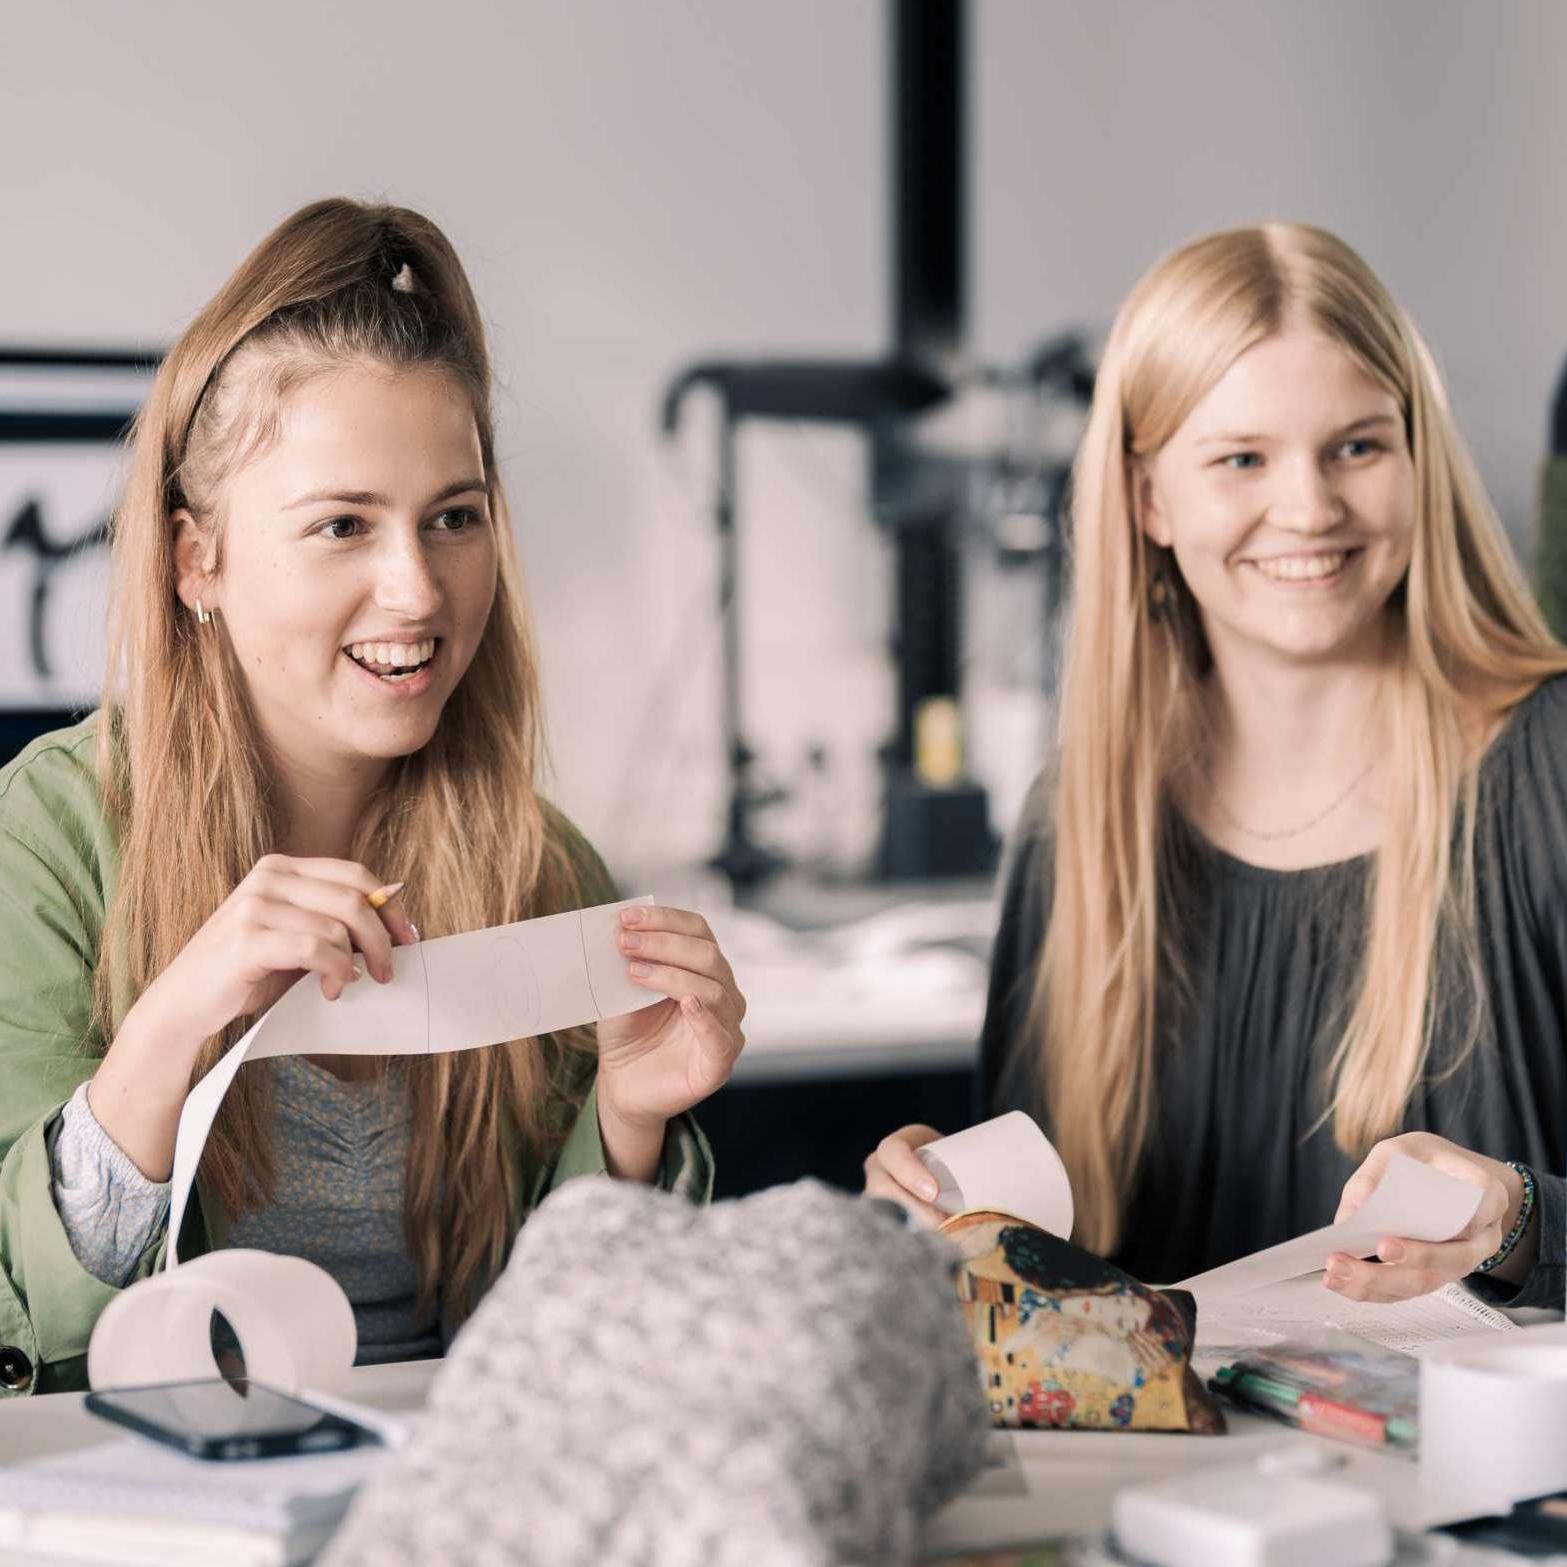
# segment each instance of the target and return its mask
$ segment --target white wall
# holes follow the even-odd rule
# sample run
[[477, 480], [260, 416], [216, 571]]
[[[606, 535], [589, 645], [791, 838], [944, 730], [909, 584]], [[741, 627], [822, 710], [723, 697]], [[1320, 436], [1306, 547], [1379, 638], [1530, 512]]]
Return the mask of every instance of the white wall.
[[[701, 851], [715, 832], [719, 789], [712, 545], [705, 515], [708, 422], [696, 407], [675, 450], [654, 437], [655, 399], [675, 367], [713, 350], [873, 353], [885, 340], [882, 8], [871, 0], [448, 0], [437, 8], [361, 0], [246, 8], [173, 0], [136, 5], [7, 6], [0, 38], [0, 344], [155, 345], [169, 341], [262, 232], [295, 206], [329, 191], [388, 198], [429, 211], [455, 239], [491, 319], [501, 376], [500, 439], [541, 634], [560, 800], [614, 856], [656, 860]], [[1567, 341], [1567, 216], [1561, 201], [1563, 11], [1544, 0], [1485, 7], [1441, 3], [1215, 0], [1199, 8], [1109, 0], [978, 0], [975, 32], [974, 339], [982, 353], [1010, 356], [1059, 323], [1107, 318], [1128, 282], [1162, 249], [1202, 229], [1263, 214], [1301, 215], [1342, 229], [1412, 306], [1448, 367], [1460, 413], [1511, 526], [1526, 522], [1549, 388]], [[862, 510], [864, 475], [854, 441], [826, 432], [757, 432], [743, 442], [750, 698], [758, 737], [783, 769], [813, 740], [860, 757], [859, 797], [891, 715], [885, 552]]]
[[1207, 230], [1278, 216], [1336, 229], [1362, 252], [1416, 318], [1446, 372], [1457, 412], [1511, 532], [1521, 542], [1529, 522], [1552, 388], [1567, 353], [1567, 107], [1558, 69], [1567, 52], [1567, 8], [1548, 0], [1476, 5], [1450, 0], [1220, 0], [1169, 6], [1141, 0], [979, 0], [974, 212], [977, 255], [972, 337], [982, 353], [1013, 354], [1046, 322], [1110, 317], [1129, 284], [1161, 253]]
[[[505, 5], [456, 0], [432, 7], [363, 0], [251, 8], [165, 0], [154, 6], [71, 4], [6, 8], [0, 133], [0, 343], [152, 346], [168, 342], [264, 231], [300, 203], [329, 192], [385, 197], [430, 212], [454, 238], [491, 320], [500, 375], [499, 436], [543, 645], [560, 799], [613, 850], [629, 835], [667, 837], [671, 852], [705, 847], [718, 797], [713, 562], [706, 515], [707, 422], [694, 406], [680, 450], [671, 453], [652, 434], [661, 384], [684, 361], [708, 351], [770, 346], [854, 354], [875, 349], [883, 331], [879, 9], [829, 0], [727, 6], [695, 1], [541, 0]], [[876, 669], [881, 575], [873, 532], [857, 513], [857, 454], [820, 435], [745, 456], [749, 569], [770, 588], [753, 610], [755, 645], [802, 644], [809, 684], [837, 660]], [[784, 658], [757, 661], [758, 686], [790, 681]], [[819, 623], [796, 616], [794, 599], [821, 599]]]

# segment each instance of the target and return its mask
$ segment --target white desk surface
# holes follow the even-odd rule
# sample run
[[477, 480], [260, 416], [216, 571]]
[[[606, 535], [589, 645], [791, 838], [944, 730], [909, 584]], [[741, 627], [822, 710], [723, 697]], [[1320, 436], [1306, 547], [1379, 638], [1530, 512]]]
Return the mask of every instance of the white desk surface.
[[[1221, 1438], [1183, 1435], [1049, 1431], [997, 1434], [992, 1441], [999, 1463], [932, 1520], [927, 1532], [927, 1549], [942, 1553], [1024, 1544], [1052, 1534], [1106, 1528], [1114, 1491], [1127, 1484], [1157, 1478], [1181, 1468], [1254, 1458], [1272, 1450], [1306, 1444], [1343, 1454], [1346, 1449], [1243, 1413], [1226, 1411], [1231, 1433]], [[56, 1394], [0, 1402], [0, 1465], [86, 1447], [110, 1438], [117, 1431], [83, 1409], [83, 1394]], [[344, 1395], [384, 1411], [409, 1414], [419, 1411], [440, 1361], [421, 1361], [354, 1369]], [[1411, 1464], [1372, 1453], [1355, 1454], [1353, 1462], [1366, 1478], [1382, 1482], [1415, 1473]]]
[[1125, 1486], [1159, 1480], [1182, 1470], [1258, 1460], [1267, 1454], [1295, 1448], [1321, 1448], [1337, 1464], [1330, 1477], [1367, 1485], [1381, 1496], [1395, 1525], [1414, 1528], [1425, 1504], [1419, 1494], [1417, 1466], [1408, 1459], [1328, 1441], [1226, 1406], [1227, 1435], [1216, 1437], [1174, 1433], [1090, 1432], [1043, 1430], [998, 1434], [993, 1440], [998, 1453], [1012, 1449], [1008, 1463], [985, 1472], [970, 1489], [935, 1516], [925, 1531], [925, 1549], [943, 1553], [1022, 1546], [1057, 1535], [1097, 1532], [1109, 1527], [1113, 1495]]

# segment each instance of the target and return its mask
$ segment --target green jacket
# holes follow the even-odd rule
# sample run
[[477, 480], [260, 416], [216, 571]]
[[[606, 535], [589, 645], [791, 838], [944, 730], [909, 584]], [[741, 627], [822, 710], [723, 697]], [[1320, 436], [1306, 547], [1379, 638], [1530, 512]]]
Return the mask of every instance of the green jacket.
[[[42, 736], [0, 771], [0, 1397], [83, 1388], [88, 1341], [97, 1316], [118, 1292], [82, 1269], [72, 1250], [53, 1202], [50, 1153], [61, 1110], [81, 1082], [91, 1077], [107, 1045], [92, 1021], [92, 984], [103, 923], [117, 877], [118, 852], [101, 803], [96, 762], [98, 714], [72, 728]], [[518, 1190], [525, 1194], [524, 1214], [568, 1178], [607, 1171], [598, 1129], [592, 1058], [585, 1055], [576, 1119], [553, 1165], [541, 1167], [518, 1151]], [[711, 1153], [691, 1118], [671, 1122], [659, 1175], [659, 1185], [705, 1202], [712, 1193]], [[223, 1244], [227, 1218], [198, 1178], [196, 1202], [181, 1237], [181, 1255], [188, 1258]], [[616, 891], [598, 855], [564, 818], [552, 815], [579, 861], [586, 904], [613, 900]], [[139, 1262], [137, 1279], [158, 1268], [167, 1242], [164, 1234]]]

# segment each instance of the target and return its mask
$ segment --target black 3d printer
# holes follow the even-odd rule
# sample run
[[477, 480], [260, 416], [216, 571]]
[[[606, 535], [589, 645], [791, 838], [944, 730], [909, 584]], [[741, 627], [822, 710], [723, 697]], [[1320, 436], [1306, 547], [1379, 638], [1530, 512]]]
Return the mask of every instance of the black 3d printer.
[[[891, 651], [897, 671], [897, 721], [883, 752], [886, 810], [877, 859], [878, 876], [899, 880], [988, 873], [997, 852], [984, 789], [965, 773], [933, 780], [918, 764], [921, 720], [937, 704], [954, 711], [960, 695], [962, 563], [960, 529], [972, 493], [973, 461], [921, 449], [915, 422], [973, 381], [1001, 377], [963, 362], [965, 0], [889, 0], [894, 341], [885, 357], [866, 361], [771, 358], [709, 359], [684, 368], [666, 389], [661, 416], [666, 435], [675, 432], [686, 393], [701, 386], [716, 394], [719, 407], [714, 515], [720, 550], [720, 610], [723, 627], [723, 720], [730, 785], [724, 839], [711, 862], [741, 893], [764, 882], [783, 862], [756, 837], [756, 817], [778, 794], [759, 785], [741, 711], [741, 603], [738, 571], [736, 439], [745, 421], [803, 421], [857, 428], [867, 436], [873, 518], [889, 532], [895, 559], [896, 618]], [[1087, 403], [1093, 372], [1081, 338], [1071, 335], [1047, 343], [1011, 381]], [[1041, 513], [1037, 547], [1051, 616], [1060, 608], [1066, 564], [1058, 504], [1066, 473], [1064, 467], [1029, 476]]]

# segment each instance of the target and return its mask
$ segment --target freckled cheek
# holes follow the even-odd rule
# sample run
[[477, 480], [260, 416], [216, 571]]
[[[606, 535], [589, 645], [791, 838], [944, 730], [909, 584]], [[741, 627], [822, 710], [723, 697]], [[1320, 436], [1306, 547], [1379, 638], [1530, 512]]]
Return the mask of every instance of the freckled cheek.
[[487, 622], [497, 588], [496, 561], [492, 550], [482, 559], [476, 559], [450, 574], [443, 584], [446, 600], [455, 610], [459, 619], [463, 637], [470, 647], [477, 644]]
[[335, 673], [340, 645], [337, 638], [349, 625], [358, 596], [322, 574], [288, 570], [279, 572], [274, 581], [277, 591], [269, 618], [268, 638], [275, 668], [289, 680], [304, 681]]

